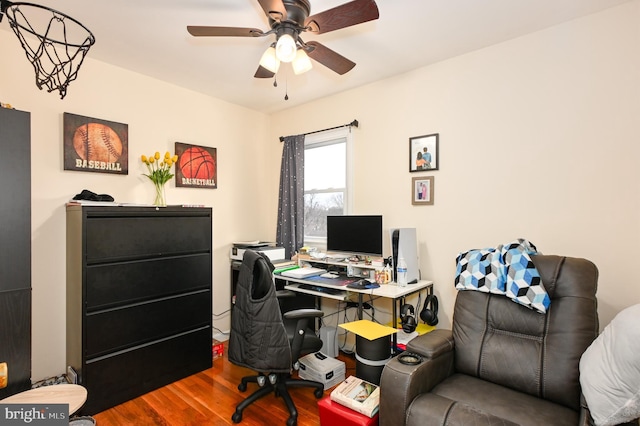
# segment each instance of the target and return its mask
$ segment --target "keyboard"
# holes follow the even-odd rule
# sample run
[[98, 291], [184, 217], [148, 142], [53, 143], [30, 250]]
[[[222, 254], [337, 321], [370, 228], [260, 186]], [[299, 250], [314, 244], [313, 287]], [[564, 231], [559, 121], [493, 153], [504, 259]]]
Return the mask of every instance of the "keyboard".
[[310, 284], [303, 284], [305, 283], [297, 285], [299, 286], [297, 287], [301, 289], [308, 290], [323, 293], [334, 295], [342, 294], [343, 290], [318, 286]]

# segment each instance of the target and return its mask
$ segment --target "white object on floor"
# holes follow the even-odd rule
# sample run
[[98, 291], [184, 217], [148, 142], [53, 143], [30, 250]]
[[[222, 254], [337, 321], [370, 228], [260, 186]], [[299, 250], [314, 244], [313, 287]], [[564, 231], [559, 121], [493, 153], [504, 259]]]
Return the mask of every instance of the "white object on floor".
[[13, 395], [1, 400], [0, 402], [7, 404], [69, 404], [69, 415], [75, 413], [85, 402], [87, 398], [87, 390], [82, 386], [74, 384], [61, 384], [59, 385], [44, 386], [32, 389]]

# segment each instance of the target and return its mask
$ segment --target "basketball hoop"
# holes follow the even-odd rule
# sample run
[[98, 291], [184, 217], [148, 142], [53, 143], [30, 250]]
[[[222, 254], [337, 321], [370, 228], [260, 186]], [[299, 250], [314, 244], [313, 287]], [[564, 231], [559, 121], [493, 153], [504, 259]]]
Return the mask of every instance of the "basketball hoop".
[[6, 0], [0, 0], [0, 22], [5, 13], [12, 29], [20, 41], [28, 59], [34, 67], [36, 78], [36, 84], [39, 89], [46, 87], [49, 93], [58, 89], [62, 100], [65, 96], [69, 83], [77, 78], [77, 74], [85, 56], [95, 41], [93, 34], [81, 23], [65, 14], [41, 5], [19, 2], [13, 3]]

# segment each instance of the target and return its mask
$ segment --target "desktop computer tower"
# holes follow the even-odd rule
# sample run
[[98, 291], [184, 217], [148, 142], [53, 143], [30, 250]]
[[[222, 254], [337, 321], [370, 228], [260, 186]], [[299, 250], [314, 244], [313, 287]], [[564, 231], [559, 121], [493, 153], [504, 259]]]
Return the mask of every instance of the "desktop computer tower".
[[398, 228], [390, 230], [393, 270], [393, 278], [397, 283], [397, 267], [398, 259], [403, 258], [407, 265], [407, 280], [408, 284], [415, 283], [420, 279], [420, 275], [418, 259], [418, 252], [416, 228]]

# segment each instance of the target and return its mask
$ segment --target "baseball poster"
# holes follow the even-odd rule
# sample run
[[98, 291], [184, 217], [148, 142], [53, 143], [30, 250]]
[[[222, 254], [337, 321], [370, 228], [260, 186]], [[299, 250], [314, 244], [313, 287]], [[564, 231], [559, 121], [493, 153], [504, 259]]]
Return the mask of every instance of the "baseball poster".
[[118, 174], [128, 174], [128, 125], [105, 120], [87, 117], [69, 113], [63, 113], [64, 170]]
[[175, 171], [176, 187], [189, 187], [213, 189], [217, 188], [217, 152], [216, 148], [194, 145], [177, 142], [175, 144], [175, 152], [178, 156], [178, 160]]

